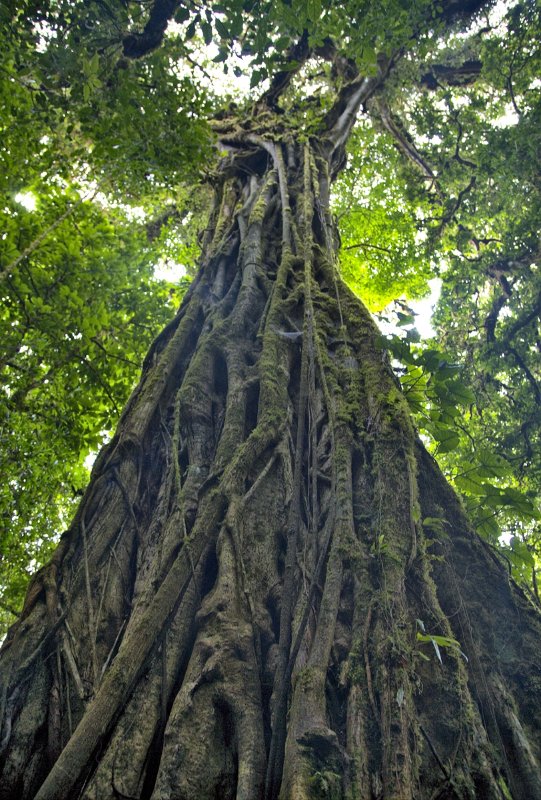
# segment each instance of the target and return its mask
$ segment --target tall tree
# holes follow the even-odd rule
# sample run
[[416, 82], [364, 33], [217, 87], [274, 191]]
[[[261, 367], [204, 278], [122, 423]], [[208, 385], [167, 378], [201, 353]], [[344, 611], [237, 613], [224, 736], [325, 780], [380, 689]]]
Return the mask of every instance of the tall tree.
[[234, 2], [205, 10], [154, 0], [140, 29], [121, 29], [122, 60], [141, 59], [158, 52], [173, 13], [190, 38], [198, 25], [209, 44], [216, 29], [223, 41], [239, 41], [254, 63], [253, 85], [268, 78], [268, 86], [247, 108], [225, 107], [213, 119], [221, 157], [210, 174], [215, 199], [203, 236], [199, 270], [179, 311], [150, 347], [140, 382], [123, 413], [115, 435], [100, 454], [75, 519], [49, 562], [31, 581], [20, 621], [12, 628], [2, 650], [0, 798], [266, 798], [541, 798], [540, 616], [470, 524], [459, 501], [417, 437], [408, 404], [370, 314], [341, 279], [336, 265], [340, 234], [330, 210], [331, 186], [345, 165], [347, 144], [360, 111], [378, 119], [429, 186], [429, 206], [440, 211], [437, 236], [455, 219], [468, 189], [448, 200], [428, 162], [388, 108], [400, 81], [412, 80], [408, 53], [470, 19], [479, 3], [327, 7], [316, 2], [243, 7]]

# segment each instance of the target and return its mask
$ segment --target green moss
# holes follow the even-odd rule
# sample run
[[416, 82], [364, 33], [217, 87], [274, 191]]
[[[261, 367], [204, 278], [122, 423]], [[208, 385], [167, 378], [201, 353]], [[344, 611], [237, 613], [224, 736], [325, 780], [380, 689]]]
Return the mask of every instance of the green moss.
[[343, 796], [342, 785], [342, 779], [340, 774], [331, 770], [323, 770], [321, 771], [315, 771], [308, 780], [309, 796], [311, 800], [342, 800]]
[[237, 194], [232, 182], [226, 182], [223, 189], [220, 207], [218, 214], [214, 233], [210, 247], [210, 253], [214, 254], [218, 252], [221, 246], [223, 240], [229, 231], [229, 227], [233, 216], [233, 211], [237, 203]]
[[306, 691], [312, 688], [317, 679], [319, 670], [314, 667], [305, 667], [297, 673], [295, 680], [295, 689], [299, 689], [302, 691]]
[[249, 219], [249, 225], [258, 224], [262, 224], [265, 213], [268, 207], [268, 191], [277, 180], [277, 174], [275, 170], [271, 170], [268, 174], [262, 186], [258, 197], [252, 209]]
[[354, 684], [363, 685], [366, 683], [366, 675], [363, 654], [363, 643], [361, 637], [357, 634], [352, 643], [348, 659], [347, 670], [347, 675], [350, 682]]
[[513, 797], [505, 780], [501, 775], [498, 779], [498, 784], [502, 792], [503, 797], [507, 800], [513, 800]]

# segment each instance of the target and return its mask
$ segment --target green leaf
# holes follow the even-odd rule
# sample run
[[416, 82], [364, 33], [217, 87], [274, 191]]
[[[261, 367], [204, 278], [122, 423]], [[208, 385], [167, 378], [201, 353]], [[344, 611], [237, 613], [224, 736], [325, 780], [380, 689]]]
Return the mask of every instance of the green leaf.
[[263, 69], [257, 69], [252, 72], [250, 83], [250, 88], [253, 88], [259, 84], [266, 76], [266, 71]]
[[229, 24], [229, 33], [231, 37], [235, 38], [239, 38], [243, 31], [243, 17], [239, 14], [232, 17], [228, 20]]
[[467, 661], [467, 657], [460, 648], [459, 642], [455, 638], [445, 636], [428, 634], [417, 632], [416, 637], [418, 641], [425, 643], [431, 643], [441, 664], [443, 664], [441, 656], [440, 647], [448, 648], [458, 653]]
[[438, 443], [438, 453], [447, 453], [453, 451], [459, 446], [460, 438], [456, 430], [435, 424], [431, 429], [432, 434]]
[[439, 534], [445, 534], [445, 525], [448, 524], [447, 520], [443, 518], [427, 517], [422, 520], [422, 525], [427, 528], [434, 531]]
[[297, 70], [299, 66], [299, 62], [292, 59], [285, 63], [284, 63], [281, 69], [285, 72]]
[[536, 519], [541, 519], [541, 514], [538, 508], [521, 492], [511, 487], [506, 487], [501, 493], [500, 497], [502, 504], [510, 507], [522, 516], [527, 518]]
[[322, 8], [322, 4], [321, 0], [307, 0], [307, 15], [309, 19], [313, 22], [318, 22], [321, 15]]
[[201, 28], [205, 44], [209, 46], [212, 41], [212, 26], [208, 21], [202, 20], [201, 23]]
[[400, 327], [411, 325], [413, 325], [415, 321], [415, 314], [406, 314], [402, 312], [397, 312], [397, 325]]
[[419, 363], [423, 365], [427, 370], [436, 374], [439, 372], [439, 367], [444, 366], [446, 362], [442, 358], [441, 354], [436, 350], [432, 349], [428, 349], [421, 352], [419, 356]]
[[229, 39], [230, 35], [228, 30], [226, 26], [222, 21], [222, 20], [215, 16], [214, 24], [218, 33], [222, 39]]
[[455, 379], [447, 382], [446, 385], [447, 390], [455, 402], [465, 405], [472, 405], [475, 401], [475, 396], [471, 390], [462, 382], [455, 378]]
[[[482, 495], [486, 493], [490, 485], [486, 483], [484, 478], [480, 476], [475, 468], [472, 468], [468, 471], [455, 477], [454, 480], [455, 485], [462, 491], [476, 495]], [[498, 491], [496, 487], [490, 487], [496, 490], [497, 493]]]
[[532, 553], [525, 542], [521, 541], [518, 537], [512, 537], [510, 544], [514, 555], [525, 565], [531, 568], [535, 566], [535, 560]]
[[195, 36], [197, 24], [197, 19], [193, 19], [189, 24], [187, 27], [184, 35], [185, 35], [186, 40], [191, 40]]
[[479, 463], [478, 471], [481, 476], [488, 477], [504, 477], [512, 474], [512, 466], [506, 459], [483, 448], [478, 448], [475, 453]]
[[225, 62], [227, 59], [229, 54], [226, 48], [220, 48], [218, 54], [212, 59], [214, 63], [218, 63]]
[[439, 365], [437, 372], [435, 373], [439, 380], [446, 380], [456, 375], [462, 370], [462, 367], [458, 364], [449, 363], [444, 361], [443, 363]]
[[187, 21], [190, 16], [190, 11], [186, 6], [181, 6], [176, 12], [174, 16], [175, 21], [179, 23], [183, 23]]
[[368, 45], [364, 45], [362, 52], [362, 57], [365, 64], [376, 64], [376, 52], [374, 48]]
[[408, 342], [412, 342], [416, 343], [421, 341], [421, 337], [419, 333], [416, 328], [412, 328], [408, 330], [406, 334], [406, 338]]

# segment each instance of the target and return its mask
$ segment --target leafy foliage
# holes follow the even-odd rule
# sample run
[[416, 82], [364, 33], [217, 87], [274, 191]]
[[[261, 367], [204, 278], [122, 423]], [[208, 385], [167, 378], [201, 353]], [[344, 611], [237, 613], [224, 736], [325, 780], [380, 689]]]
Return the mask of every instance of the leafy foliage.
[[[395, 358], [403, 390], [420, 431], [459, 492], [478, 531], [503, 555], [515, 577], [536, 588], [536, 535], [541, 517], [531, 482], [520, 478], [507, 452], [497, 452], [497, 438], [484, 435], [479, 425], [479, 406], [477, 396], [467, 383], [467, 369], [431, 343], [418, 344], [415, 329], [411, 327], [405, 336], [393, 335], [383, 340]], [[412, 325], [415, 316], [400, 313], [402, 323]], [[435, 523], [429, 520], [428, 527]]]
[[432, 274], [430, 254], [420, 221], [429, 211], [428, 199], [419, 194], [413, 209], [408, 185], [403, 179], [403, 166], [400, 154], [394, 147], [391, 137], [384, 131], [379, 131], [373, 122], [366, 120], [358, 125], [350, 142], [350, 155], [348, 169], [339, 177], [336, 187], [335, 211], [339, 225], [342, 245], [340, 256], [340, 271], [351, 287], [373, 311], [381, 311], [389, 302], [402, 295], [413, 297], [423, 296], [427, 289], [427, 282]]
[[[378, 311], [392, 297], [402, 297], [392, 316], [405, 333], [392, 335], [388, 345], [401, 368], [401, 382], [420, 429], [465, 502], [478, 530], [496, 547], [517, 579], [521, 580], [538, 603], [540, 449], [541, 402], [539, 251], [539, 126], [540, 104], [539, 61], [540, 9], [523, 4], [512, 6], [503, 18], [486, 17], [468, 38], [451, 35], [439, 51], [407, 56], [386, 85], [384, 98], [370, 109], [371, 124], [364, 122], [359, 135], [361, 144], [351, 157], [354, 166], [364, 159], [368, 166], [346, 189], [337, 209], [350, 208], [363, 219], [357, 229], [345, 214], [342, 260], [349, 284]], [[427, 279], [438, 274], [442, 280], [442, 292], [434, 318], [437, 338], [421, 343], [405, 301], [424, 292]], [[378, 179], [369, 179], [371, 158], [378, 167]], [[348, 248], [355, 240], [363, 243], [353, 255]], [[357, 212], [355, 196], [362, 195], [362, 213]], [[384, 224], [376, 228], [380, 213]]]
[[[164, 261], [193, 266], [197, 250], [194, 220], [183, 207], [189, 193], [194, 213], [200, 200], [178, 180], [196, 174], [209, 145], [204, 117], [191, 117], [194, 108], [202, 109], [206, 101], [187, 78], [180, 81], [170, 68], [174, 55], [164, 51], [144, 64], [112, 68], [112, 59], [92, 48], [100, 43], [89, 37], [83, 47], [74, 45], [82, 22], [71, 7], [13, 8], [3, 4], [0, 19], [4, 59], [0, 77], [0, 191], [2, 197], [0, 251], [0, 328], [3, 347], [0, 359], [0, 553], [0, 625], [10, 622], [21, 603], [29, 574], [47, 559], [89, 477], [85, 462], [109, 434], [137, 378], [142, 358], [152, 338], [170, 317], [185, 288], [154, 277], [155, 267]], [[172, 124], [163, 125], [166, 104], [187, 135], [176, 137]], [[97, 37], [97, 6], [89, 5], [86, 21]]]
[[[38, 248], [3, 279], [0, 321], [2, 342], [0, 409], [0, 459], [3, 481], [0, 493], [0, 511], [2, 519], [2, 582], [13, 606], [17, 605], [27, 574], [23, 569], [42, 562], [71, 514], [74, 500], [87, 482], [86, 458], [99, 447], [113, 426], [135, 380], [144, 353], [154, 333], [167, 321], [180, 296], [176, 286], [153, 279], [155, 252], [141, 226], [129, 221], [120, 213], [88, 202], [80, 204]], [[14, 205], [4, 217], [4, 237], [0, 244], [1, 263], [9, 262], [51, 219], [56, 220], [71, 200], [61, 194], [38, 198], [39, 207], [32, 213]]]

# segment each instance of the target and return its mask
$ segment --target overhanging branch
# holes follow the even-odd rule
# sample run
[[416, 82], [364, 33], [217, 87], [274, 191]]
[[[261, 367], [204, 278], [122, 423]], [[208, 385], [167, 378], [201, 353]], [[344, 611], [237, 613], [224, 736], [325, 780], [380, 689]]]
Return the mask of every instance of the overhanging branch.
[[308, 33], [305, 29], [299, 41], [294, 43], [289, 49], [285, 57], [286, 62], [290, 64], [296, 64], [292, 69], [278, 71], [273, 77], [269, 89], [261, 96], [257, 102], [256, 108], [268, 108], [275, 109], [279, 98], [287, 88], [291, 82], [292, 77], [296, 74], [310, 56], [310, 49], [308, 43]]
[[393, 137], [398, 148], [403, 155], [420, 170], [429, 184], [429, 189], [434, 189], [440, 200], [443, 200], [443, 194], [435, 174], [430, 165], [418, 150], [410, 134], [401, 123], [394, 118], [385, 100], [381, 97], [377, 97], [372, 100], [370, 106], [370, 111], [377, 115], [383, 126]]
[[438, 64], [430, 65], [422, 75], [420, 80], [422, 85], [431, 90], [435, 90], [443, 85], [458, 87], [461, 86], [468, 86], [474, 83], [480, 75], [482, 67], [482, 61], [475, 59], [470, 59], [457, 66], [449, 66]]
[[177, 8], [180, 4], [180, 0], [155, 0], [151, 10], [149, 18], [144, 28], [142, 33], [129, 33], [123, 40], [123, 50], [124, 56], [134, 59], [139, 58], [156, 49], [161, 45], [166, 29]]
[[320, 132], [321, 139], [325, 141], [328, 149], [328, 155], [335, 164], [334, 173], [338, 171], [343, 160], [343, 150], [355, 121], [360, 107], [367, 103], [384, 82], [395, 63], [395, 57], [386, 61], [381, 59], [378, 66], [378, 75], [371, 77], [358, 75], [343, 87], [339, 92], [333, 105], [322, 121]]

